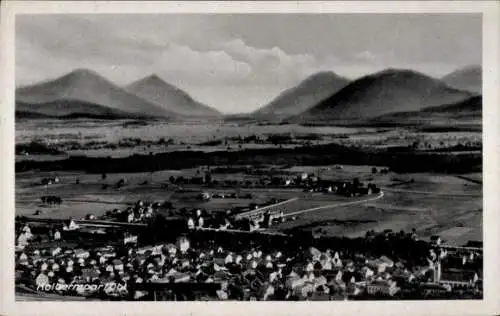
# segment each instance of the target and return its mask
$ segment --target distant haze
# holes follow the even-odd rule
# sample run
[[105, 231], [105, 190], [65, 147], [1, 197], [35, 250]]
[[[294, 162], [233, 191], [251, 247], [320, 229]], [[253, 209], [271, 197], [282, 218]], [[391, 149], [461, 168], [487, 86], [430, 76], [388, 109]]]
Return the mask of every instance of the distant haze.
[[203, 14], [113, 15], [16, 15], [16, 85], [22, 86], [63, 75], [77, 68], [92, 69], [118, 85], [123, 86], [154, 73], [166, 81], [184, 90], [196, 100], [226, 113], [250, 112], [268, 103], [283, 91], [296, 85], [308, 76], [321, 71], [333, 71], [339, 75], [352, 79], [387, 68], [408, 68], [439, 78], [467, 65], [481, 65], [482, 21], [480, 14], [259, 14], [217, 15]]

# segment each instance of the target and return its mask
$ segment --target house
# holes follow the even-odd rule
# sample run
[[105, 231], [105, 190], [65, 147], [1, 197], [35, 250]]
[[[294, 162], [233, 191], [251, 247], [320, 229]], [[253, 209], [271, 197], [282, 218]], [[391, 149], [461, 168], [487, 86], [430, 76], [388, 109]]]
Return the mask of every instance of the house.
[[49, 284], [49, 279], [47, 275], [43, 273], [41, 273], [36, 277], [35, 282], [38, 288], [39, 287], [43, 287], [48, 284]]
[[304, 285], [306, 280], [302, 278], [298, 275], [297, 274], [292, 272], [287, 278], [286, 283], [286, 287], [293, 290], [303, 285]]
[[21, 233], [18, 238], [17, 240], [17, 244], [21, 249], [28, 245], [29, 244], [28, 240], [29, 240], [27, 233]]
[[174, 283], [182, 283], [189, 282], [190, 280], [190, 275], [186, 273], [182, 273], [178, 272], [172, 276], [174, 281]]
[[203, 192], [202, 194], [201, 192], [200, 198], [203, 200], [210, 200], [211, 197], [209, 193], [207, 192]]
[[188, 229], [192, 230], [193, 229], [195, 228], [195, 224], [193, 219], [190, 217], [189, 219], [188, 217], [187, 225]]
[[329, 301], [330, 299], [330, 292], [329, 288], [325, 285], [323, 285], [321, 286], [316, 288], [316, 290], [312, 293], [308, 299], [310, 301]]
[[377, 294], [393, 296], [395, 294], [400, 290], [396, 287], [396, 283], [392, 281], [388, 280], [389, 281], [383, 280], [375, 280], [367, 285], [366, 288], [367, 293], [371, 295], [377, 295]]
[[57, 177], [51, 177], [47, 178], [44, 178], [41, 180], [41, 184], [44, 185], [50, 185], [54, 183], [59, 183], [59, 178]]
[[392, 279], [396, 281], [397, 279], [398, 283], [409, 282], [413, 282], [411, 281], [415, 280], [415, 275], [408, 270], [409, 269], [398, 268], [392, 272]]
[[368, 262], [369, 266], [379, 273], [385, 272], [388, 268], [392, 268], [394, 266], [394, 262], [388, 258], [384, 256], [381, 257], [377, 259], [373, 260], [372, 260]]
[[113, 260], [113, 266], [115, 270], [119, 271], [123, 271], [124, 269], [124, 265], [122, 261], [123, 260], [118, 259], [114, 259], [116, 260]]
[[431, 244], [435, 245], [439, 245], [443, 242], [441, 238], [439, 236], [435, 235], [434, 235], [430, 237], [430, 240]]
[[274, 295], [275, 291], [275, 288], [270, 284], [267, 283], [267, 282], [263, 284], [263, 285], [258, 291], [260, 295], [258, 296], [262, 299], [261, 300], [265, 301], [267, 300]]
[[425, 296], [441, 296], [451, 291], [451, 288], [452, 287], [434, 283], [427, 283], [422, 285], [420, 289], [421, 293]]
[[319, 287], [325, 286], [327, 284], [327, 280], [325, 276], [320, 275], [320, 276], [317, 277], [313, 279], [315, 289], [317, 289]]
[[362, 292], [359, 286], [354, 282], [350, 282], [346, 287], [346, 294], [349, 296], [355, 296], [359, 295]]
[[314, 287], [312, 283], [311, 282], [307, 282], [295, 288], [294, 289], [294, 294], [301, 297], [308, 297], [309, 294], [314, 292]]
[[339, 256], [338, 252], [335, 252], [333, 259], [332, 257], [332, 262], [333, 266], [337, 268], [341, 268], [343, 265], [342, 261]]
[[76, 258], [80, 258], [87, 259], [90, 255], [89, 251], [81, 250], [76, 250], [75, 252], [75, 256]]
[[364, 280], [369, 279], [373, 277], [375, 272], [368, 267], [366, 266], [361, 269], [361, 273]]
[[177, 240], [177, 247], [180, 251], [181, 253], [185, 253], [190, 247], [190, 242], [188, 238], [184, 236], [180, 236]]

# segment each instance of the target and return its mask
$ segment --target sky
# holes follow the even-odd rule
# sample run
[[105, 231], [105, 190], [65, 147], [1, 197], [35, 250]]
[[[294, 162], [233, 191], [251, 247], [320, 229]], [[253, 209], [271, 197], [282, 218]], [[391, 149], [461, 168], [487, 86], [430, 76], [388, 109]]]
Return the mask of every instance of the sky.
[[412, 69], [432, 76], [439, 77], [464, 66], [481, 64], [482, 48], [482, 20], [480, 14], [334, 14], [111, 14], [16, 15], [16, 86], [22, 86], [58, 77], [78, 68], [87, 68], [95, 71], [118, 85], [125, 85], [153, 73], [184, 90], [197, 100], [226, 113], [250, 112], [266, 104], [285, 89], [292, 87], [308, 76], [320, 71], [331, 71], [352, 79], [390, 67]]

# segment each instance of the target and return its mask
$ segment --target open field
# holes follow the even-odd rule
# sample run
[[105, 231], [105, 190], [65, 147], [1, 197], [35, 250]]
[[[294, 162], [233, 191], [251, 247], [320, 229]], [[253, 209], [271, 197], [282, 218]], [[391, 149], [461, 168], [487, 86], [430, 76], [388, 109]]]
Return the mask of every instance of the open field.
[[59, 142], [63, 140], [102, 140], [110, 142], [116, 142], [123, 138], [131, 138], [140, 137], [144, 140], [156, 140], [162, 137], [168, 137], [180, 142], [191, 143], [199, 143], [227, 137], [289, 133], [298, 134], [307, 134], [311, 133], [323, 135], [366, 133], [373, 133], [378, 129], [370, 128], [328, 127], [310, 127], [298, 125], [272, 125], [262, 126], [254, 124], [240, 124], [220, 122], [185, 122], [179, 123], [149, 122], [145, 125], [129, 126], [124, 127], [125, 121], [105, 121], [98, 124], [84, 123], [74, 126], [72, 121], [54, 120], [31, 120], [19, 122], [16, 127], [16, 142], [30, 141], [36, 138], [44, 138]]
[[[45, 211], [39, 217], [52, 218], [67, 218], [71, 216], [78, 218], [90, 214], [101, 215], [107, 211], [116, 208], [124, 208], [138, 200], [153, 201], [171, 201], [176, 208], [203, 208], [215, 211], [225, 211], [234, 207], [246, 207], [252, 203], [262, 204], [272, 199], [285, 200], [296, 197], [301, 197], [300, 203], [294, 204], [292, 210], [298, 210], [323, 205], [332, 201], [342, 201], [347, 198], [333, 195], [326, 196], [319, 194], [304, 193], [301, 189], [279, 188], [268, 189], [264, 188], [209, 188], [193, 185], [186, 185], [183, 190], [171, 185], [165, 188], [170, 176], [181, 176], [187, 177], [196, 175], [196, 170], [184, 170], [180, 171], [171, 171], [157, 172], [152, 175], [147, 173], [127, 174], [109, 174], [104, 181], [100, 175], [92, 175], [80, 173], [57, 173], [61, 183], [48, 186], [39, 185], [41, 178], [55, 175], [55, 173], [39, 173], [31, 172], [18, 174], [16, 181], [16, 215], [32, 215], [37, 209]], [[216, 193], [237, 193], [241, 195], [252, 194], [252, 199], [215, 199], [204, 201], [197, 199], [198, 195], [205, 191]], [[45, 195], [58, 195], [65, 201], [59, 206], [43, 207], [40, 198]], [[125, 187], [118, 189], [113, 186], [119, 179], [124, 179], [128, 182]], [[103, 184], [108, 184], [109, 188], [105, 190], [101, 189]], [[81, 183], [76, 184], [77, 177]], [[144, 181], [149, 181], [145, 185]]]
[[461, 245], [470, 240], [482, 240], [482, 185], [461, 184], [463, 180], [452, 177], [445, 177], [437, 178], [430, 175], [426, 177], [419, 175], [417, 182], [399, 187], [397, 192], [384, 189], [384, 196], [377, 200], [345, 207], [335, 207], [299, 215], [297, 220], [284, 223], [274, 229], [285, 230], [293, 228], [330, 235], [361, 236], [371, 229], [378, 231], [389, 229], [396, 231], [402, 230], [409, 231], [415, 228], [418, 236], [425, 239], [433, 235], [439, 235], [449, 243], [455, 245]]
[[[364, 235], [368, 229], [378, 230], [391, 229], [395, 231], [416, 229], [419, 237], [426, 238], [438, 233], [451, 244], [461, 245], [470, 240], [482, 240], [482, 185], [453, 175], [436, 175], [428, 173], [419, 173], [407, 175], [371, 173], [371, 166], [354, 166], [344, 165], [341, 170], [331, 166], [318, 167], [299, 166], [287, 169], [270, 168], [269, 174], [280, 171], [287, 171], [291, 176], [305, 172], [320, 172], [321, 178], [333, 180], [351, 180], [356, 176], [362, 181], [369, 179], [383, 189], [383, 197], [374, 199], [373, 196], [349, 198], [333, 194], [305, 193], [301, 189], [272, 187], [266, 188], [257, 187], [247, 188], [239, 186], [212, 188], [196, 185], [186, 185], [183, 190], [167, 184], [171, 176], [196, 177], [198, 169], [170, 170], [152, 173], [108, 174], [104, 181], [100, 175], [79, 173], [57, 173], [61, 183], [46, 187], [35, 184], [43, 177], [57, 175], [50, 172], [46, 173], [26, 172], [17, 174], [16, 185], [16, 215], [32, 215], [37, 208], [45, 212], [39, 217], [54, 218], [82, 217], [90, 213], [98, 215], [115, 208], [123, 208], [138, 200], [161, 201], [171, 201], [176, 208], [203, 208], [213, 211], [225, 211], [234, 207], [246, 207], [251, 203], [264, 203], [272, 199], [285, 200], [298, 197], [283, 208], [285, 215], [293, 213], [298, 219], [289, 221], [272, 228], [281, 231], [295, 228], [324, 234], [350, 237]], [[252, 199], [215, 199], [203, 201], [196, 198], [203, 191], [222, 193], [252, 194]], [[42, 195], [60, 195], [64, 202], [61, 206], [43, 207], [39, 201]], [[237, 173], [216, 175], [221, 182], [225, 179], [241, 181], [258, 178]], [[120, 179], [126, 179], [127, 185], [119, 190], [112, 186]], [[464, 177], [481, 180], [481, 174], [475, 173]], [[104, 183], [111, 185], [106, 191], [101, 188]], [[315, 209], [309, 212], [299, 213], [309, 209]], [[74, 183], [78, 177], [80, 184]], [[412, 179], [411, 183], [403, 182]]]
[[[316, 145], [332, 143], [348, 146], [368, 146], [374, 148], [384, 148], [394, 146], [406, 146], [419, 143], [420, 149], [443, 148], [460, 144], [480, 144], [482, 139], [482, 131], [422, 131], [416, 127], [398, 127], [390, 128], [329, 126], [273, 125], [239, 124], [220, 121], [170, 122], [144, 122], [135, 125], [125, 120], [92, 122], [56, 120], [21, 120], [16, 123], [16, 144], [25, 144], [35, 141], [43, 142], [59, 149], [68, 155], [83, 155], [91, 157], [124, 157], [134, 154], [155, 154], [165, 152], [193, 150], [207, 152], [222, 150], [234, 151], [248, 149], [271, 148], [292, 148], [299, 145], [310, 144]], [[292, 138], [292, 142], [274, 143], [268, 141], [261, 143], [235, 140], [239, 138], [254, 137], [265, 138], [271, 135], [284, 135]], [[48, 158], [30, 154], [29, 156], [17, 155], [15, 160], [42, 159]], [[55, 159], [60, 159], [61, 155], [53, 155]]]

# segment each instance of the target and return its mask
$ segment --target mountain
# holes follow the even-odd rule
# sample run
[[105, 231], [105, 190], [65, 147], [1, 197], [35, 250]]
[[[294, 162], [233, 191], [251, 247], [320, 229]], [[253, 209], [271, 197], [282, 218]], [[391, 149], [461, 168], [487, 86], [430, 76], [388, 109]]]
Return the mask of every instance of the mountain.
[[195, 100], [184, 91], [166, 82], [155, 74], [149, 76], [134, 82], [125, 87], [128, 92], [136, 95], [168, 111], [184, 116], [221, 116], [220, 112], [210, 107]]
[[296, 86], [284, 91], [268, 104], [255, 111], [253, 114], [257, 117], [268, 117], [272, 118], [292, 116], [304, 112], [334, 94], [349, 83], [348, 79], [342, 77], [332, 72], [320, 72], [309, 77]]
[[41, 103], [32, 103], [16, 102], [16, 108], [15, 112], [16, 118], [58, 118], [62, 119], [79, 118], [108, 119], [128, 119], [151, 118], [146, 115], [121, 111], [104, 106], [76, 100], [57, 100], [53, 102]]
[[56, 111], [61, 111], [62, 115], [68, 115], [77, 111], [81, 114], [99, 114], [109, 112], [110, 114], [117, 113], [128, 113], [143, 116], [166, 117], [174, 117], [175, 113], [168, 111], [137, 96], [128, 92], [109, 81], [93, 71], [85, 69], [77, 69], [68, 74], [53, 80], [29, 86], [18, 88], [16, 91], [16, 105], [22, 106], [23, 111], [35, 111], [42, 114], [46, 111], [50, 115], [60, 115]]
[[459, 89], [469, 91], [480, 94], [482, 93], [482, 67], [477, 65], [473, 65], [475, 66], [470, 66], [459, 69], [443, 77], [442, 80], [450, 86]]
[[395, 112], [405, 112], [418, 111], [428, 107], [454, 103], [465, 100], [474, 94], [449, 87], [442, 81], [411, 70], [388, 69], [380, 72], [362, 77], [352, 82], [336, 93], [309, 110], [292, 119], [304, 122], [320, 122], [324, 123], [337, 121], [356, 120], [364, 120]]

